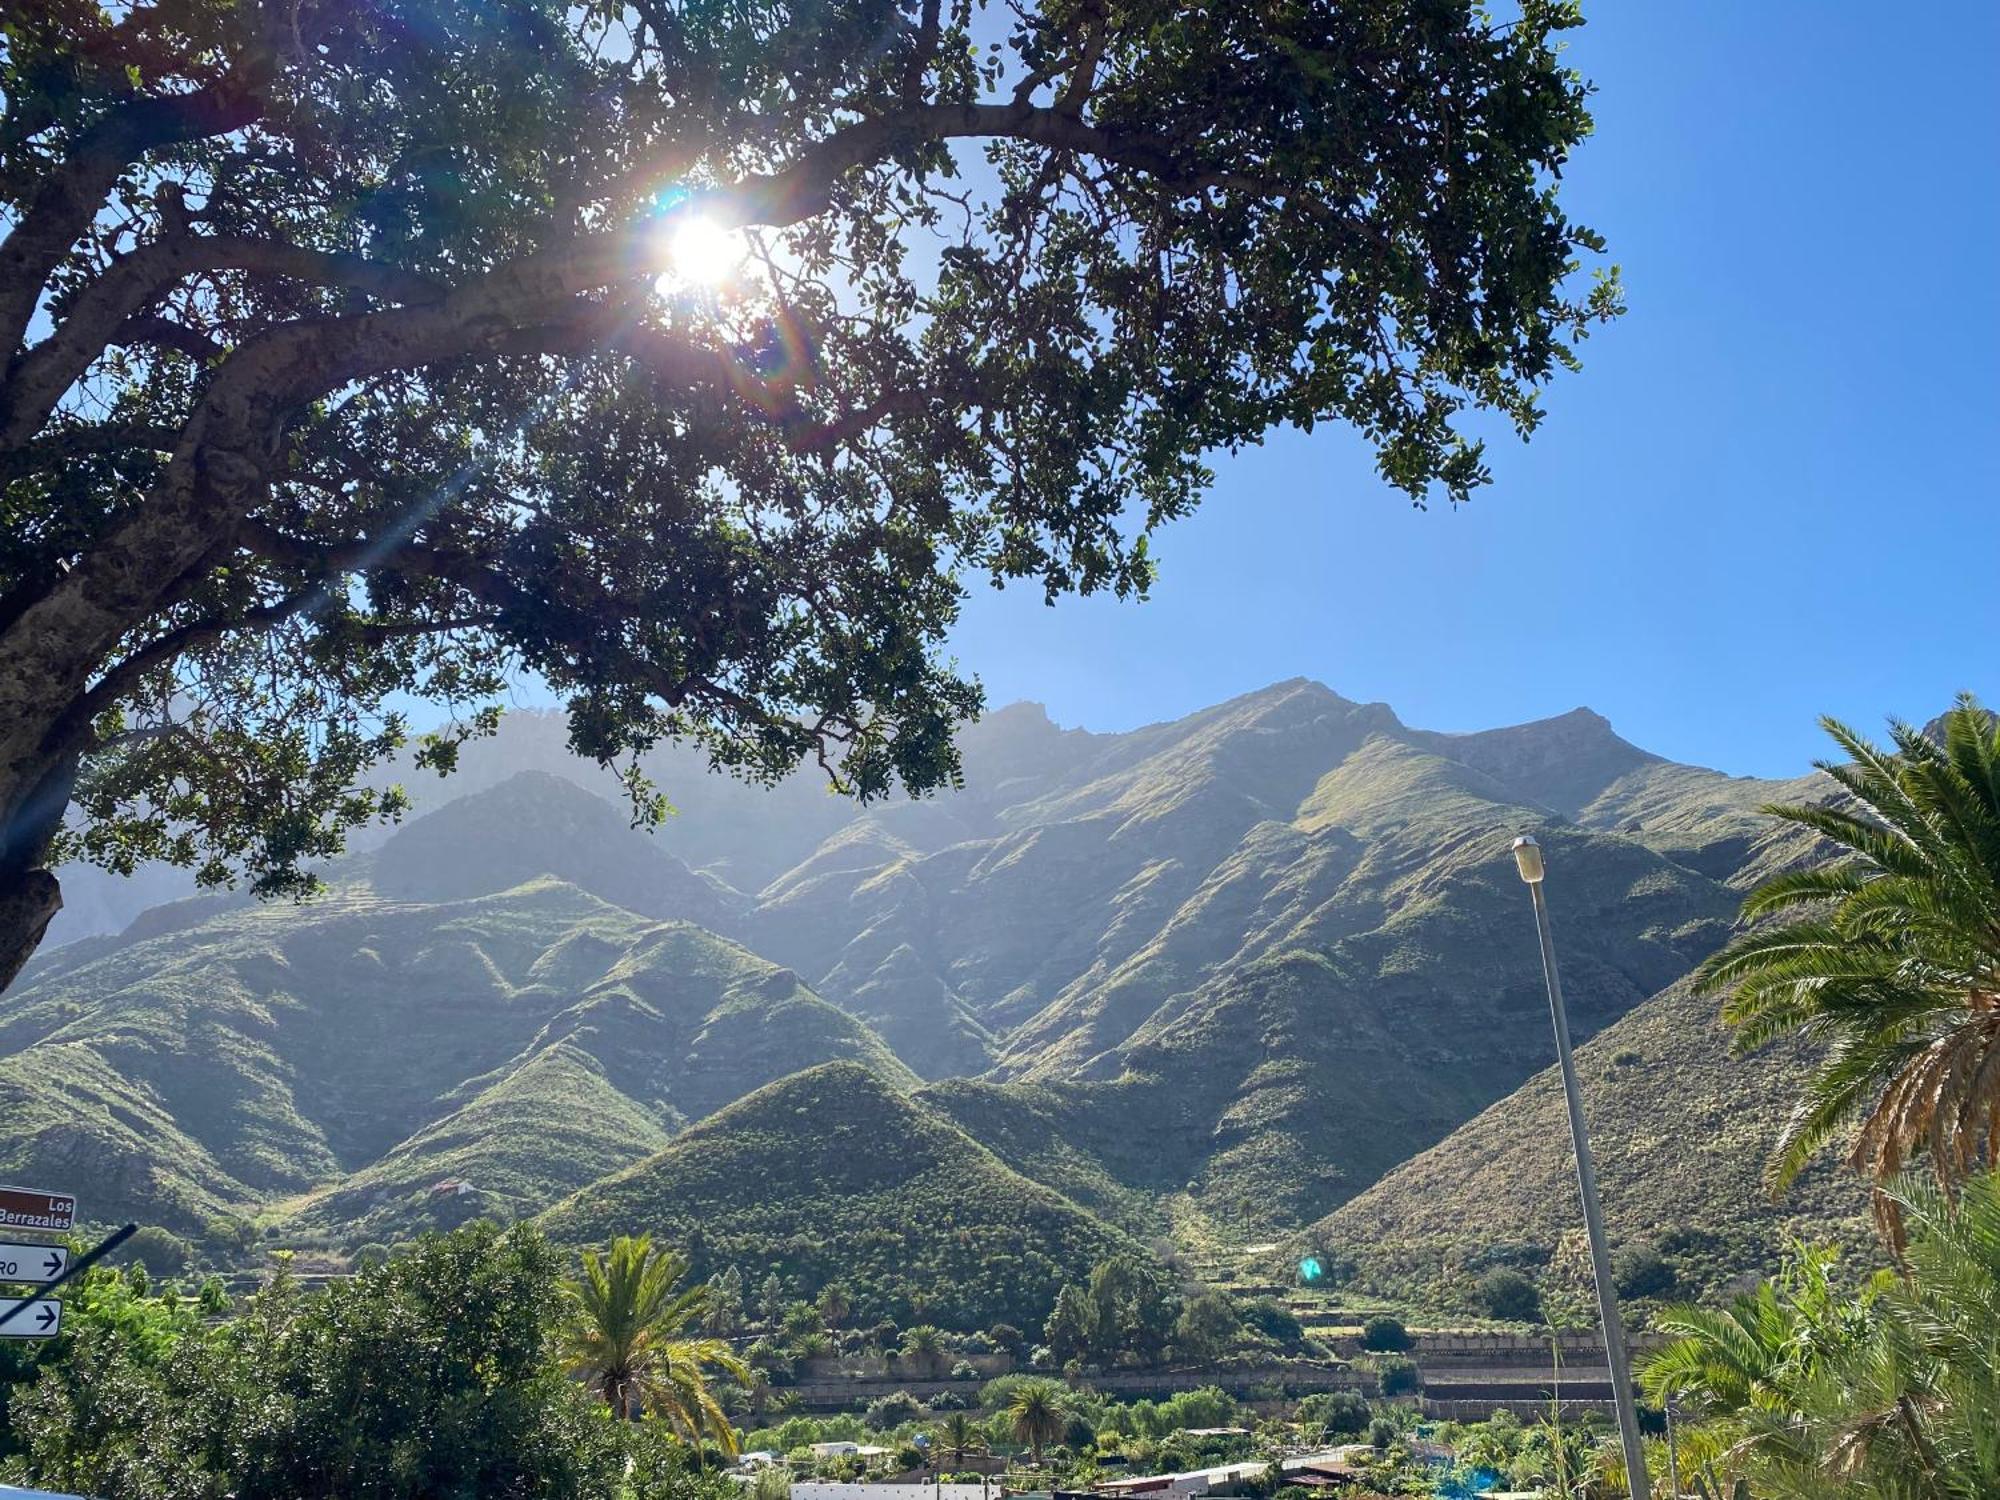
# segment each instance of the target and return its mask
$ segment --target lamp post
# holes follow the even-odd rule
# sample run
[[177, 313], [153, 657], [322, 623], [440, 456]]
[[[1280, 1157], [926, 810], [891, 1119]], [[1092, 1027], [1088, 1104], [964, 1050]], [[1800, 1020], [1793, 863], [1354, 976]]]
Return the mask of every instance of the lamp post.
[[1607, 1359], [1611, 1378], [1631, 1500], [1649, 1500], [1649, 1490], [1626, 1349], [1609, 1260], [1599, 1201], [1543, 889], [1545, 869], [1542, 851], [1535, 838], [1525, 835], [1514, 840], [1512, 851], [1521, 877], [1530, 887], [1550, 1004]]

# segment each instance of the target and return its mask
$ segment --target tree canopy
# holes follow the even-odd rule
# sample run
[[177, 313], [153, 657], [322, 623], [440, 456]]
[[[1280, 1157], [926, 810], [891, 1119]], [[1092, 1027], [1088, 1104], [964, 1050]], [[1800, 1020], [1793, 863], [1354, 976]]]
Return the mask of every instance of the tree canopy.
[[[808, 0], [759, 7], [551, 0], [188, 0], [124, 7], [67, 0], [8, 11], [0, 60], [0, 484], [0, 981], [24, 961], [61, 899], [49, 863], [168, 859], [272, 893], [300, 890], [350, 826], [399, 812], [403, 794], [364, 777], [409, 734], [398, 705], [413, 695], [450, 709], [450, 726], [414, 746], [416, 764], [445, 770], [511, 677], [536, 675], [566, 701], [576, 750], [621, 766], [667, 736], [698, 742], [725, 768], [771, 778], [812, 757], [847, 791], [929, 790], [956, 775], [951, 732], [980, 696], [939, 653], [967, 575], [1064, 591], [1143, 591], [1153, 529], [1193, 507], [1209, 478], [1203, 458], [1287, 423], [1348, 422], [1374, 442], [1385, 479], [1414, 497], [1466, 498], [1487, 476], [1470, 409], [1531, 430], [1542, 387], [1617, 300], [1615, 278], [1573, 275], [1600, 245], [1557, 204], [1556, 177], [1589, 126], [1586, 86], [1558, 57], [1574, 0], [1525, 0], [1504, 23], [1465, 0], [1360, 0], [1335, 6]], [[638, 810], [659, 809], [634, 769]]]

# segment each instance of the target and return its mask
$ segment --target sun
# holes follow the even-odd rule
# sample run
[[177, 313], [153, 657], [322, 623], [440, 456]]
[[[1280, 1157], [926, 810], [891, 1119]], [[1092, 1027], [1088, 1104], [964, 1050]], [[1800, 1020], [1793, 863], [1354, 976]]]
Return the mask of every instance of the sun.
[[727, 281], [737, 269], [743, 257], [744, 248], [738, 235], [704, 216], [684, 216], [673, 225], [666, 238], [667, 269], [660, 278], [660, 287], [664, 291], [693, 287], [716, 287]]

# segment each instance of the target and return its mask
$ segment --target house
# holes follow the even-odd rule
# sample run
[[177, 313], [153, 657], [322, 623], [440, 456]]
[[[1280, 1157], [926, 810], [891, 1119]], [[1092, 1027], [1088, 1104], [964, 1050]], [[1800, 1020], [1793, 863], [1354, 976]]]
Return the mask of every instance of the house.
[[841, 1440], [815, 1443], [810, 1446], [814, 1459], [854, 1456], [869, 1459], [890, 1455], [894, 1450], [883, 1446], [860, 1444], [850, 1441]]
[[429, 1190], [429, 1197], [433, 1199], [460, 1197], [474, 1193], [476, 1189], [469, 1181], [454, 1178], [438, 1181]]

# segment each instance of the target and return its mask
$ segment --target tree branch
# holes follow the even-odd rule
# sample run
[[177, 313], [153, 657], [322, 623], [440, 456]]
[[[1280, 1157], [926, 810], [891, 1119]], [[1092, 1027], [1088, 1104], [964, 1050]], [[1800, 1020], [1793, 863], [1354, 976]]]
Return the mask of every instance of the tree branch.
[[227, 270], [355, 289], [396, 303], [425, 304], [440, 300], [447, 289], [432, 279], [356, 255], [320, 252], [282, 242], [226, 236], [173, 235], [142, 247], [119, 260], [71, 303], [54, 332], [19, 359], [0, 393], [0, 450], [27, 440], [132, 317], [181, 279], [196, 273]]
[[10, 359], [21, 344], [52, 271], [91, 224], [123, 170], [150, 150], [239, 130], [260, 117], [265, 103], [261, 86], [225, 82], [178, 95], [135, 99], [117, 105], [81, 133], [67, 159], [42, 185], [0, 247], [0, 358]]

